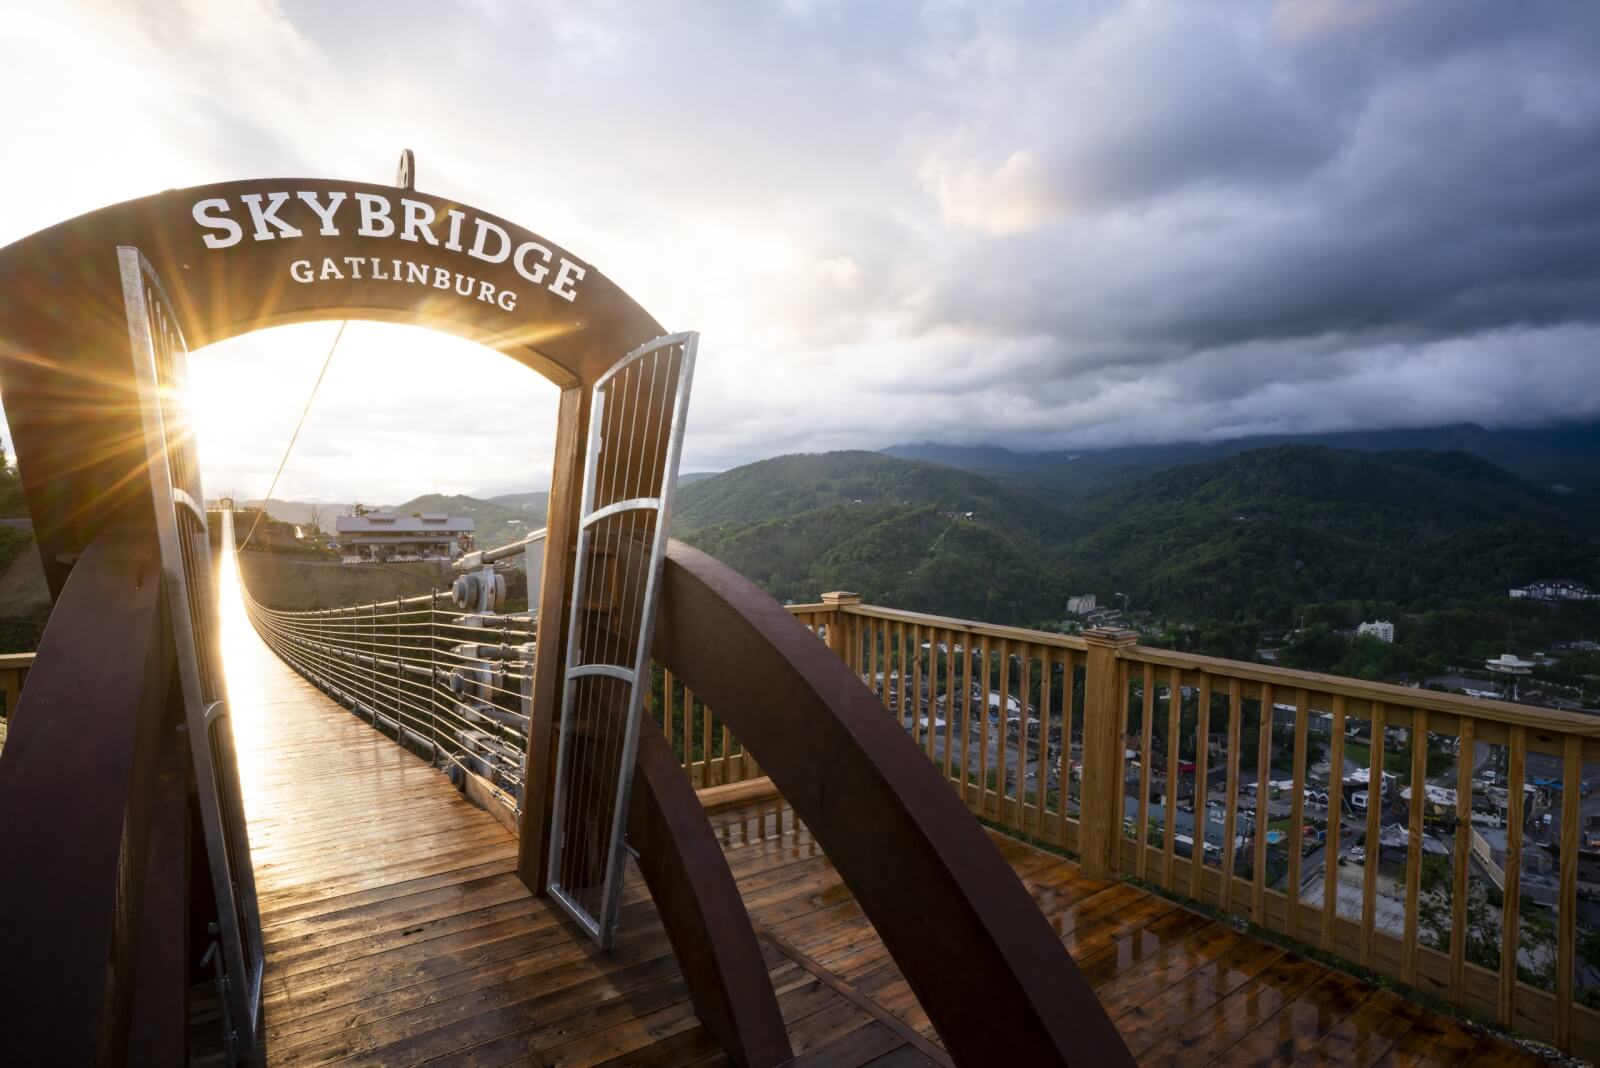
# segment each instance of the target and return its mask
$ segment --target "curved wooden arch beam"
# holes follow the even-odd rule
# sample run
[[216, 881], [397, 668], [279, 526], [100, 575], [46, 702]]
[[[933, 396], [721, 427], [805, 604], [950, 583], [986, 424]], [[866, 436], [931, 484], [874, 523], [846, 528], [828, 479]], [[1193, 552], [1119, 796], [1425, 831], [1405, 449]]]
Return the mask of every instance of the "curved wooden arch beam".
[[731, 568], [676, 541], [669, 546], [654, 656], [695, 690], [746, 746], [814, 834], [874, 925], [954, 1058], [961, 1064], [1069, 1065], [1086, 1068], [1135, 1063], [1089, 985], [1017, 877], [941, 775], [842, 661], [779, 604]]
[[669, 744], [654, 721], [645, 716], [636, 760], [627, 827], [628, 840], [638, 850], [638, 864], [655, 902], [700, 1020], [736, 1065], [757, 1068], [780, 1065], [793, 1057], [786, 1029], [752, 925], [735, 882], [697, 796]]

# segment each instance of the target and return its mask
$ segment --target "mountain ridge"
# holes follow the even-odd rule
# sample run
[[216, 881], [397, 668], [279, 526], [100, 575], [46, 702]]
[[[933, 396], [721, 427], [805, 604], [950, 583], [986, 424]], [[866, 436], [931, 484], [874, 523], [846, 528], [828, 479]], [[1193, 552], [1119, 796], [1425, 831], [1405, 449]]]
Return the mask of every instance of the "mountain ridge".
[[[1483, 597], [1544, 575], [1546, 569], [1591, 581], [1600, 549], [1600, 530], [1583, 502], [1537, 487], [1479, 457], [1460, 452], [1351, 453], [1318, 446], [1284, 445], [1162, 471], [1055, 505], [1000, 479], [922, 461], [851, 452], [783, 456], [734, 469], [682, 493], [674, 533], [722, 558], [782, 598], [810, 599], [829, 587], [859, 590], [895, 607], [1011, 623], [1058, 619], [1068, 591], [1125, 592], [1142, 603], [1197, 617], [1256, 618], [1285, 624], [1295, 604], [1366, 597], [1416, 603]], [[895, 530], [907, 541], [897, 547], [886, 540]], [[986, 576], [981, 589], [973, 585], [973, 570]], [[969, 559], [946, 557], [960, 547]]]
[[1471, 422], [1430, 427], [1296, 434], [1250, 435], [1220, 440], [1037, 451], [1013, 450], [990, 444], [967, 446], [931, 442], [896, 444], [880, 451], [893, 457], [936, 462], [1025, 484], [1035, 491], [1076, 496], [1168, 469], [1278, 445], [1316, 445], [1349, 452], [1450, 451], [1476, 455], [1532, 483], [1550, 488], [1560, 485], [1576, 495], [1600, 496], [1600, 471], [1595, 471], [1594, 457], [1600, 456], [1600, 421], [1582, 421], [1546, 427], [1490, 429]]

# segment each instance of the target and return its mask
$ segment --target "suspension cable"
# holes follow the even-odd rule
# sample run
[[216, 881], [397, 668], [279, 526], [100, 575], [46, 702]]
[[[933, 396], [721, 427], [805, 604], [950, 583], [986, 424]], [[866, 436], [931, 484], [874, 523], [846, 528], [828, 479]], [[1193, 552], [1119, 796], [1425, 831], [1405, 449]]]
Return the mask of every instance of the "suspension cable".
[[265, 515], [270, 501], [315, 398], [348, 323], [345, 319], [340, 325], [326, 356], [294, 430], [290, 438], [262, 504], [246, 537], [238, 547], [238, 552], [246, 548]]

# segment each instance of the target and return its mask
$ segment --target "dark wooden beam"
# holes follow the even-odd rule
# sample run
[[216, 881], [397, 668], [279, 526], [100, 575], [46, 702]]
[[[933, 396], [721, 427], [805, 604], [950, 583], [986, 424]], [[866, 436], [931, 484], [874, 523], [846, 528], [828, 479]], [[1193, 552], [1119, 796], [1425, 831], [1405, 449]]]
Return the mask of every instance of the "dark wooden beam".
[[[188, 1058], [190, 967], [194, 959], [191, 940], [191, 860], [190, 757], [186, 733], [179, 729], [180, 718], [174, 713], [162, 726], [148, 843], [145, 883], [137, 938], [136, 971], [128, 1054], [129, 1064], [183, 1064]], [[207, 884], [201, 893], [209, 906], [211, 890]], [[175, 693], [171, 705], [176, 714], [180, 701]]]
[[154, 538], [135, 528], [115, 526], [101, 532], [70, 571], [43, 637], [0, 763], [0, 872], [0, 1037], [8, 1063], [89, 1063], [121, 1059], [128, 1035], [160, 737], [167, 713], [173, 657]]
[[695, 791], [665, 736], [647, 715], [642, 723], [627, 823], [628, 841], [638, 850], [638, 864], [650, 890], [701, 1021], [735, 1064], [756, 1068], [781, 1064], [793, 1056], [771, 981], [742, 898]]
[[966, 1064], [1132, 1066], [1133, 1059], [1091, 988], [1018, 878], [939, 771], [838, 656], [767, 594], [725, 565], [675, 541], [668, 554], [654, 656], [695, 691], [751, 752], [822, 846], [880, 935], [956, 1062]]
[[556, 727], [559, 722], [582, 488], [592, 390], [575, 386], [561, 393], [551, 487], [548, 499], [539, 620], [539, 636], [534, 655], [530, 726], [526, 753], [524, 793], [519, 831], [518, 873], [523, 882], [537, 894], [545, 891], [550, 844], [550, 820], [556, 765]]

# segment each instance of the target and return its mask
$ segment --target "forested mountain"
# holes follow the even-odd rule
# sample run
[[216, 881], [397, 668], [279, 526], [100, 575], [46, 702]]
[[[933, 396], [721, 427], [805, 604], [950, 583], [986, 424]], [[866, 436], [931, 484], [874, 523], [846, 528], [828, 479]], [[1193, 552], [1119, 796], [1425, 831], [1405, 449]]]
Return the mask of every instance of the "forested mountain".
[[931, 505], [864, 504], [834, 505], [750, 523], [728, 521], [708, 527], [679, 531], [679, 536], [733, 566], [782, 600], [810, 601], [826, 590], [853, 589], [873, 603], [995, 622], [1013, 622], [1058, 618], [1071, 584], [1061, 559], [1020, 531], [1009, 528], [1003, 517], [953, 518]]
[[1591, 580], [1600, 557], [1600, 539], [1580, 504], [1529, 486], [1488, 462], [1460, 453], [1405, 452], [1363, 456], [1304, 446], [1283, 446], [1163, 472], [1145, 480], [1091, 495], [1074, 504], [1072, 558], [1101, 583], [1132, 594], [1141, 603], [1196, 618], [1246, 618], [1286, 625], [1296, 605], [1353, 599], [1381, 600], [1417, 607], [1504, 593], [1509, 586], [1552, 575]]
[[[1104, 605], [1130, 601], [1147, 639], [1248, 659], [1264, 636], [1299, 634], [1285, 650], [1285, 662], [1383, 678], [1501, 651], [1600, 632], [1600, 608], [1577, 606], [1554, 608], [1507, 599], [1506, 587], [1543, 578], [1572, 578], [1600, 589], [1600, 525], [1593, 497], [1540, 487], [1473, 453], [1409, 448], [1374, 454], [1292, 444], [1252, 450], [1166, 470], [1091, 492], [1060, 494], [1015, 477], [1015, 455], [992, 449], [985, 462], [1012, 468], [1012, 475], [993, 477], [941, 464], [861, 451], [785, 456], [682, 482], [675, 502], [674, 534], [728, 562], [782, 600], [810, 601], [829, 589], [854, 589], [875, 604], [1001, 623], [1045, 626], [1061, 619], [1070, 593], [1096, 592]], [[482, 498], [428, 494], [394, 506], [395, 512], [443, 512], [475, 518], [483, 548], [508, 542], [543, 524], [547, 494], [536, 492]], [[1398, 620], [1402, 638], [1394, 647], [1365, 648], [1338, 633], [1375, 615]], [[22, 552], [17, 560], [37, 572], [37, 559]], [[15, 495], [14, 476], [0, 486]], [[9, 539], [25, 546], [25, 530]]]
[[[508, 506], [503, 497], [487, 501], [465, 495], [426, 494], [395, 506], [391, 510], [404, 516], [417, 512], [440, 513], [473, 518], [476, 526], [476, 545], [480, 548], [490, 548], [513, 541], [545, 525], [545, 510], [543, 506], [524, 499]], [[533, 498], [543, 494], [509, 495], [519, 498]]]
[[1600, 422], [1541, 428], [1490, 430], [1472, 423], [1436, 427], [1299, 435], [1252, 436], [1213, 442], [1190, 442], [1118, 448], [1020, 452], [993, 446], [958, 446], [930, 443], [896, 445], [882, 451], [899, 458], [928, 460], [996, 477], [1061, 500], [1145, 477], [1169, 468], [1212, 461], [1270, 446], [1293, 444], [1318, 446], [1357, 453], [1386, 453], [1402, 451], [1462, 452], [1484, 459], [1537, 486], [1600, 498]]
[[1036, 537], [1058, 537], [1063, 531], [1064, 515], [1039, 499], [986, 477], [945, 465], [903, 460], [873, 452], [846, 451], [817, 454], [798, 454], [763, 460], [680, 487], [675, 500], [674, 516], [678, 529], [696, 529], [728, 521], [741, 522], [770, 519], [837, 505], [925, 506], [944, 512], [975, 512], [979, 517], [1023, 524]]
[[547, 509], [549, 495], [547, 491], [534, 491], [530, 492], [503, 494], [488, 498], [489, 503], [523, 512], [531, 518], [537, 517], [537, 522], [542, 525]]
[[875, 454], [845, 453], [783, 457], [737, 469], [682, 490], [675, 525], [678, 535], [727, 561], [784, 599], [808, 600], [827, 589], [848, 588], [892, 606], [1007, 622], [1042, 622], [1060, 618], [1068, 592], [1125, 593], [1141, 607], [1189, 620], [1250, 621], [1261, 626], [1286, 626], [1306, 604], [1367, 600], [1421, 607], [1498, 595], [1512, 584], [1561, 575], [1600, 585], [1600, 536], [1584, 501], [1535, 487], [1488, 462], [1466, 453], [1414, 451], [1361, 455], [1308, 446], [1280, 446], [1169, 470], [1141, 480], [1082, 496], [1060, 507], [975, 473]]
[[1059, 552], [1068, 535], [1068, 515], [1034, 498], [971, 472], [864, 451], [777, 457], [708, 478], [679, 489], [674, 511], [674, 532], [740, 570], [782, 600], [814, 599], [823, 590], [850, 589], [878, 602], [905, 608], [1005, 622], [1057, 616], [1070, 584]]

